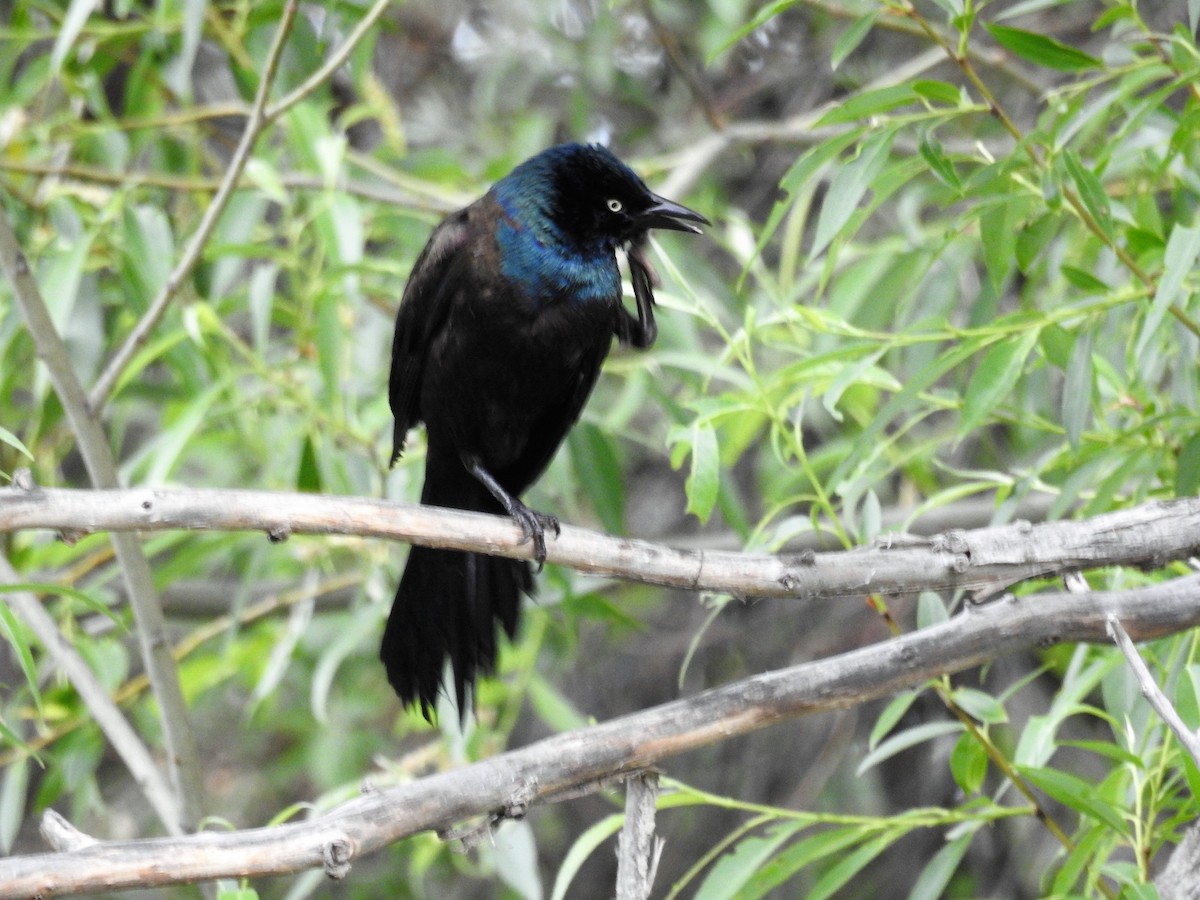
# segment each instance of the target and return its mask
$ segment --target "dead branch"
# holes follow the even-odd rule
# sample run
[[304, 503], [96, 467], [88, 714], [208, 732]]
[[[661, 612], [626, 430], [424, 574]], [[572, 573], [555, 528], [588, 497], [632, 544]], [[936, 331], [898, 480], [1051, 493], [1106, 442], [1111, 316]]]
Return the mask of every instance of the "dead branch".
[[[881, 538], [872, 546], [843, 551], [776, 555], [673, 548], [564, 525], [559, 538], [547, 537], [547, 561], [586, 572], [693, 590], [731, 593], [735, 595], [823, 599], [877, 593], [887, 595], [965, 589], [979, 598], [994, 595], [1023, 580], [1104, 566], [1159, 567], [1200, 553], [1200, 498], [1188, 498], [1147, 504], [1082, 520], [1039, 523], [1018, 522], [1005, 526], [948, 532], [928, 538], [900, 535]], [[275, 541], [295, 534], [347, 534], [530, 559], [532, 550], [509, 518], [355, 497], [238, 490], [132, 489], [99, 491], [32, 487], [0, 488], [0, 531], [46, 528], [76, 536], [96, 531], [156, 531], [177, 529], [263, 532]]]
[[0, 898], [51, 897], [93, 890], [186, 883], [225, 877], [252, 877], [322, 867], [333, 877], [343, 877], [354, 859], [422, 831], [445, 829], [476, 816], [495, 819], [570, 795], [576, 787], [644, 770], [681, 753], [810, 713], [856, 705], [1024, 649], [1065, 641], [1107, 642], [1107, 617], [1117, 616], [1134, 639], [1145, 640], [1200, 625], [1200, 575], [1191, 575], [1136, 590], [1013, 597], [981, 607], [968, 606], [963, 613], [938, 625], [842, 655], [756, 676], [592, 727], [565, 733], [460, 769], [436, 774], [406, 785], [366, 794], [310, 821], [242, 831], [86, 845], [70, 851], [0, 859]]

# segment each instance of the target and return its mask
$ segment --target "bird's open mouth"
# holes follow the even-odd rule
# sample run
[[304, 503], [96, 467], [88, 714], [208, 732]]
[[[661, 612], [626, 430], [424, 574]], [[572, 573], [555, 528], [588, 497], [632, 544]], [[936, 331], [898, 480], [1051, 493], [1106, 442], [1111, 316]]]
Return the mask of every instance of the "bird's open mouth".
[[657, 195], [652, 195], [653, 204], [639, 215], [638, 224], [647, 229], [666, 229], [698, 234], [701, 233], [700, 224], [707, 225], [711, 224], [706, 217], [680, 204]]

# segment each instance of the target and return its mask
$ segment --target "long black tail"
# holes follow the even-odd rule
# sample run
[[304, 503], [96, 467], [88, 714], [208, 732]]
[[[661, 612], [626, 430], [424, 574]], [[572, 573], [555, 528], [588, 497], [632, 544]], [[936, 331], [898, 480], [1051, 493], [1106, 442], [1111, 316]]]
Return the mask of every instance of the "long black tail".
[[[492, 672], [496, 660], [498, 627], [502, 627], [510, 638], [516, 634], [521, 592], [533, 594], [533, 578], [528, 562], [473, 553], [413, 546], [385, 628], [380, 651], [389, 682], [405, 705], [419, 703], [424, 716], [431, 721], [447, 658], [452, 665], [456, 700], [461, 714], [466, 715], [468, 689], [474, 685], [477, 674]], [[421, 503], [502, 514], [503, 509], [456, 458], [448, 458], [430, 448]]]

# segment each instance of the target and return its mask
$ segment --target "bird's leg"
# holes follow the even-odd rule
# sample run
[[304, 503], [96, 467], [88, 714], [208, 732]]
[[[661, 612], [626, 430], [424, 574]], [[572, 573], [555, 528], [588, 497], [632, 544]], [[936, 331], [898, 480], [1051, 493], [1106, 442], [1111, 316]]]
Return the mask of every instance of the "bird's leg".
[[493, 496], [504, 508], [506, 512], [521, 528], [523, 541], [532, 540], [538, 573], [543, 568], [546, 556], [546, 550], [544, 534], [546, 528], [552, 528], [556, 536], [560, 534], [560, 524], [557, 517], [530, 509], [524, 503], [504, 489], [474, 455], [464, 454], [462, 460], [465, 467]]
[[658, 282], [657, 274], [645, 256], [643, 247], [636, 241], [628, 249], [627, 256], [638, 312], [636, 323], [629, 314], [623, 310], [624, 316], [618, 332], [618, 337], [621, 341], [639, 349], [649, 348], [657, 338], [657, 327], [653, 310], [654, 299], [653, 288]]

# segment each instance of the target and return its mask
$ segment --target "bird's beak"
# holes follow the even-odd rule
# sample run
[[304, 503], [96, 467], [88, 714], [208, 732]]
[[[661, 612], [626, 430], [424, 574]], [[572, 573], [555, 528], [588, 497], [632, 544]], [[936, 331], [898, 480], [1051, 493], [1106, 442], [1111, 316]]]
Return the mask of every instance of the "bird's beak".
[[707, 225], [711, 224], [706, 217], [682, 205], [657, 195], [651, 195], [652, 205], [643, 211], [638, 218], [639, 224], [648, 229], [666, 229], [699, 234], [701, 230], [695, 223]]

